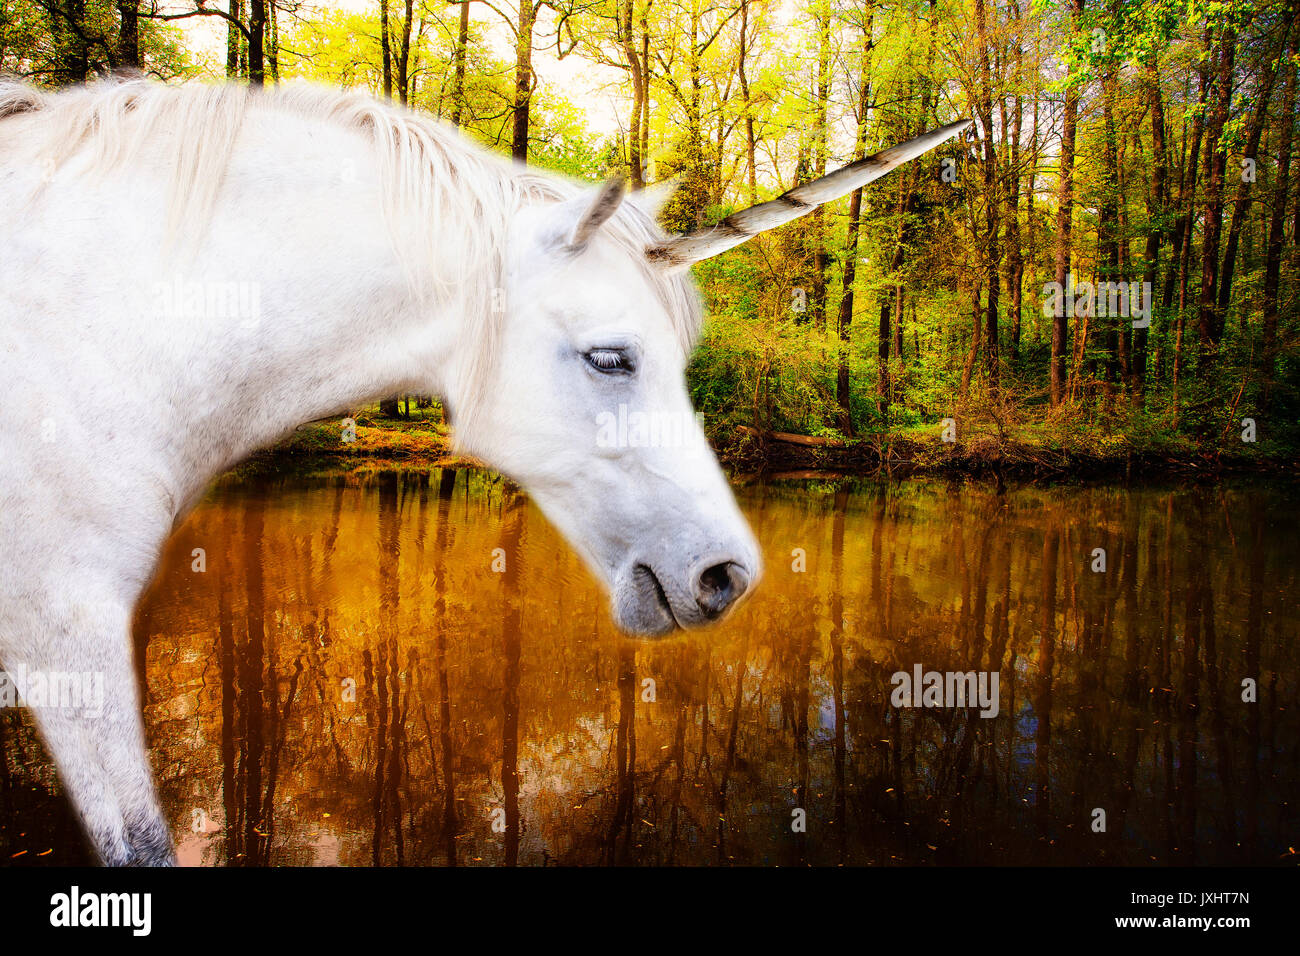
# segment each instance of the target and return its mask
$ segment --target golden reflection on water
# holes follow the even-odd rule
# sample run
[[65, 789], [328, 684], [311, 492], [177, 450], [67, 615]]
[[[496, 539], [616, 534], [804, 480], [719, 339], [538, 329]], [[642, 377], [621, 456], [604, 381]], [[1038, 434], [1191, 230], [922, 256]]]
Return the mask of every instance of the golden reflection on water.
[[[756, 485], [738, 493], [766, 553], [767, 572], [757, 593], [720, 627], [684, 638], [645, 644], [620, 639], [608, 621], [607, 598], [532, 504], [500, 481], [475, 471], [224, 481], [172, 540], [136, 626], [154, 768], [184, 864], [498, 864], [1269, 863], [1284, 860], [1295, 841], [1297, 521], [1288, 489], [1256, 485], [1195, 489], [995, 488], [934, 482]], [[69, 863], [87, 853], [24, 714], [0, 713], [0, 861]], [[890, 705], [893, 672], [924, 669], [1000, 672], [1000, 714], [988, 720], [966, 709], [901, 709]], [[1258, 702], [1242, 702], [1242, 679], [1257, 680]], [[1093, 832], [1094, 809], [1106, 810], [1106, 832]], [[1105, 549], [1106, 571], [1094, 572], [1095, 548]]]

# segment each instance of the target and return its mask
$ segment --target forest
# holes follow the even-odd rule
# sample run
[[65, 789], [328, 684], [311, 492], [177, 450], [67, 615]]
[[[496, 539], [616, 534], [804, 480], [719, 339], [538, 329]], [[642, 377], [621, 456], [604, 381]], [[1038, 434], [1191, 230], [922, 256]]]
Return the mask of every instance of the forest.
[[1078, 462], [1292, 468], [1300, 442], [1300, 371], [1296, 298], [1300, 245], [1300, 191], [1293, 176], [1300, 0], [898, 0], [358, 0], [333, 4], [288, 0], [0, 0], [0, 71], [50, 88], [139, 71], [169, 83], [229, 80], [255, 86], [302, 80], [366, 90], [436, 116], [494, 151], [592, 182], [621, 173], [633, 189], [671, 189], [660, 220], [670, 232], [698, 228], [863, 156], [960, 118], [974, 126], [960, 139], [835, 203], [696, 267], [710, 317], [687, 377], [712, 441], [735, 461], [774, 459], [885, 461], [947, 446], [965, 462], [988, 460], [1063, 470]]

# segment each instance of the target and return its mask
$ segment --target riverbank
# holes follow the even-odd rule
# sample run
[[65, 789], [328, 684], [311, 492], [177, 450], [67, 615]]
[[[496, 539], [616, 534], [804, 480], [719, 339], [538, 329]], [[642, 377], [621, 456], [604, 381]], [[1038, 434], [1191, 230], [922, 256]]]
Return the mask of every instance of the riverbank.
[[[760, 431], [745, 425], [714, 424], [706, 429], [723, 466], [737, 474], [835, 474], [860, 475], [986, 477], [1026, 480], [1065, 478], [1116, 478], [1250, 474], [1278, 477], [1300, 477], [1300, 460], [1265, 439], [1252, 442], [1223, 440], [1207, 445], [1157, 432], [1101, 434], [1068, 422], [1013, 425], [954, 418], [941, 423], [860, 436], [854, 439]], [[369, 408], [350, 422], [335, 419], [304, 424], [283, 442], [254, 456], [244, 467], [262, 472], [291, 462], [328, 464], [363, 471], [419, 467], [470, 466], [479, 462], [454, 453], [439, 409], [411, 409], [409, 418], [388, 419]]]
[[1270, 453], [1261, 454], [1221, 447], [1206, 450], [1191, 443], [1141, 443], [1119, 435], [1103, 441], [1047, 439], [1029, 429], [998, 433], [980, 432], [945, 441], [940, 428], [919, 429], [866, 436], [855, 440], [810, 441], [807, 436], [767, 433], [741, 428], [719, 451], [719, 456], [730, 468], [752, 472], [837, 472], [851, 474], [887, 474], [894, 477], [935, 476], [1011, 478], [1030, 480], [1065, 478], [1107, 478], [1164, 477], [1172, 474], [1213, 477], [1222, 475], [1251, 474], [1282, 477], [1300, 475], [1300, 464], [1294, 457]]

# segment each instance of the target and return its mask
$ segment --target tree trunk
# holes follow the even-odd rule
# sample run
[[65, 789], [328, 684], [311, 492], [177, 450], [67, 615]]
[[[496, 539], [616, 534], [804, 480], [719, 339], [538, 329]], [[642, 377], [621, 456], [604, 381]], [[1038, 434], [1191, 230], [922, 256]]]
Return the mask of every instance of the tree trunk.
[[273, 83], [278, 83], [279, 77], [278, 63], [279, 51], [278, 26], [278, 14], [276, 0], [267, 0], [267, 33], [268, 41], [266, 45], [266, 59], [269, 70], [269, 74]]
[[[639, 133], [640, 116], [646, 94], [645, 83], [645, 70], [636, 47], [635, 40], [632, 0], [623, 0], [618, 28], [624, 54], [627, 59], [632, 83], [632, 103], [629, 142], [629, 177], [632, 190], [641, 190], [644, 186], [644, 164]], [[741, 44], [741, 74], [743, 78], [744, 39], [742, 35]]]
[[[226, 71], [228, 80], [240, 76], [241, 55], [243, 43], [243, 35], [235, 23], [227, 22], [227, 54]], [[243, 13], [241, 0], [230, 0], [228, 11], [231, 17], [242, 22]]]
[[878, 332], [878, 390], [883, 416], [887, 413], [893, 397], [893, 378], [890, 364], [891, 352], [897, 349], [901, 339], [899, 324], [901, 320], [901, 287], [895, 279], [903, 264], [905, 245], [908, 239], [907, 230], [907, 219], [912, 210], [908, 189], [907, 176], [905, 171], [899, 175], [898, 182], [899, 193], [894, 209], [898, 224], [898, 230], [886, 277], [894, 280], [891, 286], [882, 286], [877, 295], [880, 309]]
[[651, 76], [650, 59], [650, 34], [647, 21], [647, 8], [643, 7], [639, 23], [641, 30], [641, 61], [645, 68], [644, 82], [645, 94], [642, 99], [640, 116], [633, 129], [639, 137], [639, 150], [644, 167], [649, 150], [649, 112], [648, 105]]
[[[1010, 132], [1011, 136], [1008, 172], [1009, 194], [1007, 227], [1008, 255], [1007, 288], [1010, 300], [1011, 324], [1010, 348], [1013, 361], [1018, 358], [1020, 337], [1024, 262], [1019, 223], [1019, 206], [1021, 186], [1021, 129], [1023, 122], [1023, 98], [1020, 92], [1023, 80], [1023, 49], [1018, 41], [1015, 45], [1013, 81], [1016, 89], [1011, 114]], [[1020, 26], [1019, 6], [1013, 3], [1010, 8], [1018, 34]], [[1003, 105], [1005, 129], [1005, 107]]]
[[264, 45], [266, 21], [266, 9], [265, 0], [249, 0], [248, 76], [250, 87], [260, 87], [264, 86]]
[[903, 349], [904, 337], [904, 314], [905, 292], [902, 283], [895, 283], [895, 292], [893, 332], [893, 344], [892, 349], [895, 363], [901, 376], [904, 369], [904, 353]]
[[1177, 262], [1170, 265], [1176, 272], [1178, 288], [1178, 313], [1175, 332], [1174, 355], [1171, 383], [1176, 406], [1179, 381], [1183, 364], [1182, 345], [1186, 316], [1195, 197], [1198, 181], [1201, 144], [1204, 133], [1204, 117], [1211, 86], [1210, 55], [1213, 48], [1211, 28], [1207, 27], [1204, 39], [1204, 57], [1199, 73], [1198, 109], [1194, 114], [1187, 172], [1180, 187], [1179, 206], [1185, 210], [1180, 222], [1181, 227], [1175, 236], [1174, 258]]
[[380, 40], [382, 64], [382, 78], [383, 94], [385, 98], [391, 99], [393, 88], [392, 61], [389, 21], [389, 0], [380, 0], [380, 17], [381, 35]]
[[533, 45], [533, 32], [536, 13], [532, 0], [520, 0], [516, 47], [516, 61], [511, 153], [513, 159], [521, 163], [527, 163], [529, 142], [529, 118], [532, 88], [531, 56]]
[[397, 67], [397, 83], [399, 99], [403, 105], [408, 104], [410, 78], [409, 74], [412, 27], [414, 14], [414, 0], [406, 0], [399, 49], [396, 63]]
[[84, 0], [68, 0], [65, 6], [52, 5], [46, 9], [53, 19], [50, 25], [57, 57], [56, 82], [62, 85], [85, 83], [90, 76], [90, 51], [87, 36], [87, 18]]
[[[1275, 372], [1279, 307], [1280, 270], [1284, 240], [1284, 223], [1295, 122], [1297, 35], [1300, 31], [1293, 30], [1290, 35], [1285, 64], [1286, 74], [1282, 108], [1278, 117], [1278, 155], [1265, 256], [1263, 287], [1263, 352], [1262, 359], [1264, 402], [1266, 408], [1270, 402]], [[1293, 19], [1300, 19], [1300, 1], [1292, 5]]]
[[[1163, 101], [1156, 53], [1152, 53], [1144, 64], [1144, 78], [1152, 123], [1153, 185], [1148, 213], [1147, 232], [1144, 253], [1144, 268], [1143, 281], [1154, 293], [1160, 249], [1163, 237], [1164, 221], [1168, 207], [1168, 159]], [[1134, 332], [1134, 351], [1132, 367], [1132, 398], [1135, 404], [1140, 404], [1145, 387], [1148, 339], [1148, 328], [1137, 328]]]
[[[1064, 104], [1063, 127], [1059, 164], [1059, 181], [1055, 259], [1055, 281], [1063, 290], [1068, 282], [1070, 266], [1073, 204], [1074, 200], [1073, 186], [1077, 115], [1079, 98], [1076, 87], [1072, 84], [1067, 87]], [[1053, 316], [1050, 365], [1050, 387], [1051, 403], [1058, 406], [1064, 398], [1066, 383], [1066, 360], [1065, 349], [1068, 336], [1068, 319], [1063, 308]], [[1072, 0], [1071, 30], [1075, 27], [1083, 12], [1084, 0]]]
[[[816, 88], [816, 123], [814, 141], [814, 175], [820, 177], [826, 175], [828, 150], [828, 112], [830, 89], [831, 52], [830, 47], [830, 9], [826, 0], [821, 0], [815, 10], [815, 15], [819, 39], [818, 54], [818, 72]], [[826, 326], [828, 257], [827, 253], [823, 207], [817, 206], [809, 217], [813, 235], [814, 265], [812, 302], [814, 323], [819, 330], [824, 330]]]
[[1217, 292], [1219, 253], [1223, 214], [1223, 196], [1227, 157], [1226, 150], [1220, 148], [1222, 136], [1230, 111], [1237, 36], [1231, 23], [1222, 28], [1213, 76], [1214, 94], [1210, 116], [1206, 125], [1206, 160], [1210, 170], [1204, 206], [1205, 231], [1202, 246], [1202, 270], [1198, 314], [1198, 333], [1204, 361], [1213, 363], [1223, 328], [1223, 316], [1218, 309]]
[[452, 97], [453, 101], [451, 120], [453, 126], [460, 128], [463, 120], [465, 103], [465, 81], [468, 37], [471, 0], [460, 0], [460, 13], [456, 48], [454, 52], [454, 73]]
[[990, 389], [995, 395], [999, 388], [999, 294], [1001, 278], [1001, 250], [1000, 246], [1001, 204], [998, 159], [993, 139], [993, 112], [991, 62], [987, 25], [987, 13], [984, 0], [975, 0], [976, 21], [980, 47], [979, 113], [983, 129], [983, 174], [985, 197], [985, 221], [987, 252], [985, 283], [988, 289], [985, 316], [985, 349], [986, 369]]
[[[1244, 176], [1244, 169], [1238, 188], [1226, 243], [1219, 283], [1217, 309], [1220, 333], [1230, 305], [1237, 250], [1248, 210], [1249, 190], [1253, 177]], [[1250, 123], [1244, 155], [1248, 159], [1257, 160], [1260, 142], [1277, 76], [1277, 63], [1294, 28], [1290, 21], [1283, 21], [1277, 47], [1262, 65], [1264, 76], [1255, 100], [1255, 111]]]
[[[846, 249], [842, 283], [842, 291], [837, 320], [837, 330], [840, 342], [838, 361], [836, 395], [840, 413], [839, 429], [849, 436], [854, 433], [851, 410], [848, 358], [848, 346], [854, 306], [854, 294], [863, 190], [859, 188], [851, 193], [846, 240]], [[874, 27], [873, 8], [868, 7], [865, 14], [859, 70], [858, 106], [855, 158], [865, 156], [868, 116], [870, 105], [870, 74]]]
[[141, 66], [139, 46], [139, 0], [118, 0], [117, 5], [120, 18], [120, 26], [117, 56], [119, 67], [128, 70], [138, 70]]
[[981, 303], [982, 287], [977, 284], [974, 288], [972, 303], [972, 314], [973, 326], [971, 344], [964, 365], [959, 396], [963, 401], [968, 393], [971, 376], [978, 357], [981, 340], [982, 324], [982, 314]]
[[889, 364], [892, 338], [891, 317], [892, 291], [883, 290], [879, 293], [880, 301], [878, 336], [878, 378], [877, 382], [878, 404], [882, 418], [887, 419], [891, 398], [891, 372]]
[[[744, 114], [746, 154], [748, 182], [748, 199], [751, 206], [757, 204], [756, 171], [756, 146], [752, 108], [752, 102], [746, 69], [749, 39], [749, 14], [750, 0], [741, 0], [741, 18], [740, 43], [738, 57], [738, 76], [741, 89]], [[868, 22], [872, 14], [868, 10]]]
[[[1032, 272], [1034, 262], [1032, 256], [1035, 249], [1036, 235], [1035, 191], [1042, 144], [1039, 132], [1040, 104], [1042, 99], [1041, 90], [1041, 74], [1036, 70], [1032, 93], [1033, 103], [1029, 168], [1029, 178], [1026, 191], [1026, 233], [1025, 246], [1031, 251], [1030, 268]], [[1034, 325], [1035, 345], [1041, 344], [1041, 322], [1035, 317]], [[1035, 54], [1036, 60], [1041, 52], [1041, 37], [1035, 37]]]
[[[1121, 282], [1118, 222], [1119, 218], [1119, 184], [1117, 135], [1115, 123], [1115, 80], [1113, 67], [1107, 63], [1102, 73], [1103, 113], [1102, 183], [1098, 225], [1098, 239], [1103, 266], [1102, 278], [1109, 282]], [[1123, 333], [1119, 326], [1123, 320], [1121, 316], [1107, 314], [1102, 325], [1106, 353], [1104, 378], [1107, 395], [1111, 395], [1114, 384], [1121, 379]]]
[[1199, 89], [1197, 107], [1194, 111], [1190, 138], [1191, 146], [1187, 147], [1187, 134], [1185, 128], [1183, 147], [1187, 156], [1187, 169], [1183, 169], [1180, 159], [1180, 179], [1177, 206], [1181, 213], [1175, 224], [1170, 265], [1166, 278], [1163, 300], [1166, 310], [1172, 309], [1174, 302], [1174, 291], [1182, 276], [1183, 250], [1184, 242], [1190, 240], [1192, 225], [1195, 192], [1199, 173], [1200, 146], [1203, 134], [1203, 125], [1209, 90], [1209, 73], [1208, 56], [1212, 45], [1208, 28], [1203, 41], [1206, 56], [1198, 72]]

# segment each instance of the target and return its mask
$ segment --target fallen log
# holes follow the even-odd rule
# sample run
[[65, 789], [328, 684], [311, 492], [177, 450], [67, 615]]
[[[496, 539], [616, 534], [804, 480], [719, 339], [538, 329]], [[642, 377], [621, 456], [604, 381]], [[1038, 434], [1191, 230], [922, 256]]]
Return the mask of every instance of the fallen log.
[[787, 480], [791, 481], [834, 480], [846, 477], [848, 473], [844, 471], [828, 470], [822, 469], [820, 470], [803, 470], [772, 472], [763, 476], [769, 481], [780, 481]]
[[767, 441], [774, 441], [810, 447], [845, 447], [845, 442], [841, 440], [821, 437], [807, 436], [782, 432], [763, 432], [751, 426], [740, 425], [736, 428], [743, 433]]

